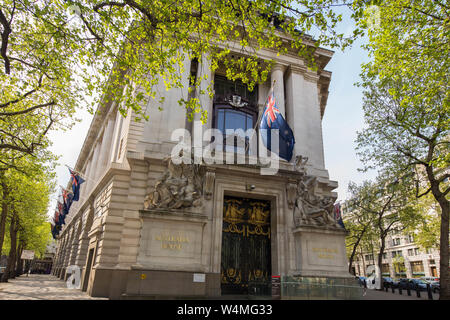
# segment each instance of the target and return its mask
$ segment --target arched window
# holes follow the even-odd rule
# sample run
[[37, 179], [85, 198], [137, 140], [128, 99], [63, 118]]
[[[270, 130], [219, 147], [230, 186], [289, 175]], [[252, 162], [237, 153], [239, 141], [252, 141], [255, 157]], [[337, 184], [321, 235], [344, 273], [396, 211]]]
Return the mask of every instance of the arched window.
[[247, 86], [240, 81], [232, 81], [222, 76], [216, 75], [214, 79], [214, 126], [222, 132], [224, 138], [223, 145], [223, 151], [242, 153], [246, 153], [244, 148], [236, 139], [242, 139], [245, 146], [249, 145], [248, 144], [249, 137], [241, 134], [227, 135], [227, 129], [235, 131], [240, 128], [244, 132], [255, 127], [258, 116], [257, 95], [257, 89], [250, 91]]

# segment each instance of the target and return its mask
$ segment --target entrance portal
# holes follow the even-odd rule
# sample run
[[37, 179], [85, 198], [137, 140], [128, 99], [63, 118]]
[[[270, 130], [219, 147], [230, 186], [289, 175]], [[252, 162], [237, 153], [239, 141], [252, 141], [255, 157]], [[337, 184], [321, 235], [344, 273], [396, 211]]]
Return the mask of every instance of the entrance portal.
[[257, 287], [267, 287], [271, 279], [271, 251], [270, 206], [270, 201], [225, 196], [224, 201], [222, 239], [221, 268], [221, 286], [222, 294], [234, 294], [245, 295], [253, 292], [249, 292], [249, 288], [256, 290]]

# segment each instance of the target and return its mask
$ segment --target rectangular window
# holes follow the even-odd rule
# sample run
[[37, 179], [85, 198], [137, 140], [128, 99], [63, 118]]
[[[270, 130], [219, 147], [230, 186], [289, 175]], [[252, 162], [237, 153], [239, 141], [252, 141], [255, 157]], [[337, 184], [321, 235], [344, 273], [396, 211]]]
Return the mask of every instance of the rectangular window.
[[393, 239], [393, 245], [395, 246], [400, 245], [400, 238], [397, 238]]
[[392, 256], [393, 258], [398, 257], [396, 256], [402, 257], [403, 255], [401, 250], [397, 250], [399, 251], [394, 251], [392, 252]]
[[414, 249], [415, 255], [419, 255], [420, 253], [420, 252], [419, 248], [416, 248]]
[[414, 254], [413, 249], [408, 249], [408, 256], [413, 256]]
[[417, 261], [415, 262], [411, 262], [411, 267], [413, 274], [416, 273], [423, 273], [424, 271], [424, 269], [422, 261]]
[[257, 135], [253, 136], [249, 129], [254, 129], [258, 118], [257, 90], [249, 91], [247, 85], [238, 80], [232, 81], [223, 76], [216, 74], [214, 80], [214, 109], [213, 116], [214, 128], [218, 129], [223, 134], [223, 141], [216, 141], [215, 143], [226, 152], [232, 152], [242, 154], [251, 154], [255, 155], [257, 152]]

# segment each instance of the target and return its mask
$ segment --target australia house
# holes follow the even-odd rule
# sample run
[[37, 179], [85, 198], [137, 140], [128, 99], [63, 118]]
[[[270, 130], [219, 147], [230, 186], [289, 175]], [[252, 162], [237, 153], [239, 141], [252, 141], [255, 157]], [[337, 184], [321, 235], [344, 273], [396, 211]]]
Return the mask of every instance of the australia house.
[[[345, 230], [336, 223], [333, 214], [337, 183], [331, 179], [325, 166], [322, 133], [322, 121], [326, 108], [331, 72], [324, 70], [334, 52], [319, 47], [316, 52], [319, 69], [311, 71], [295, 52], [279, 56], [269, 49], [258, 52], [262, 60], [275, 60], [266, 83], [259, 84], [251, 91], [242, 83], [228, 80], [221, 68], [211, 73], [208, 58], [197, 61], [185, 60], [184, 88], [166, 91], [161, 82], [161, 92], [166, 93], [161, 112], [158, 96], [145, 106], [151, 120], [136, 122], [132, 110], [125, 118], [120, 114], [116, 102], [101, 103], [93, 119], [74, 168], [84, 178], [79, 201], [74, 202], [58, 239], [58, 247], [53, 266], [53, 274], [67, 280], [69, 266], [77, 266], [81, 271], [81, 289], [92, 296], [116, 299], [143, 297], [185, 297], [210, 298], [228, 296], [271, 295], [271, 280], [280, 278], [282, 298], [289, 293], [282, 288], [285, 282], [323, 281], [346, 281], [350, 279], [345, 249]], [[226, 136], [226, 129], [246, 131], [254, 127], [264, 109], [271, 85], [275, 79], [274, 93], [277, 107], [293, 131], [295, 142], [292, 160], [279, 159], [274, 174], [265, 174], [258, 163], [219, 163], [208, 161], [176, 163], [170, 156], [181, 140], [173, 138], [175, 131], [190, 135], [193, 149], [208, 144], [204, 136], [208, 129], [217, 129]], [[224, 142], [218, 141], [214, 150], [225, 157], [243, 156], [247, 160], [258, 155], [253, 147], [239, 145], [237, 140], [224, 138]], [[208, 113], [207, 123], [188, 121], [184, 108], [177, 104], [178, 99], [189, 96], [198, 98]], [[190, 74], [201, 76], [206, 72], [208, 77], [202, 85], [213, 83], [214, 97], [188, 92]]]

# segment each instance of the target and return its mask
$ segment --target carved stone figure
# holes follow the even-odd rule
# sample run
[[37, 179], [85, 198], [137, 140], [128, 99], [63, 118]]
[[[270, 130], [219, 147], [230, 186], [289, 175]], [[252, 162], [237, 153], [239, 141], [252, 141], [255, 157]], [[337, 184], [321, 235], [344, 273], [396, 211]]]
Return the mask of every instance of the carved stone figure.
[[331, 197], [320, 196], [316, 195], [316, 188], [318, 183], [316, 177], [308, 177], [308, 178], [300, 180], [297, 187], [297, 196], [294, 208], [294, 222], [296, 226], [312, 225], [321, 226], [338, 226], [333, 216], [334, 199]]
[[189, 207], [197, 207], [201, 205], [202, 185], [203, 178], [197, 165], [187, 165], [183, 163], [179, 164], [174, 164], [169, 157], [163, 160], [164, 162], [168, 166], [161, 179], [157, 181], [154, 187], [154, 190], [147, 195], [144, 201], [144, 209], [161, 208], [179, 209]]

